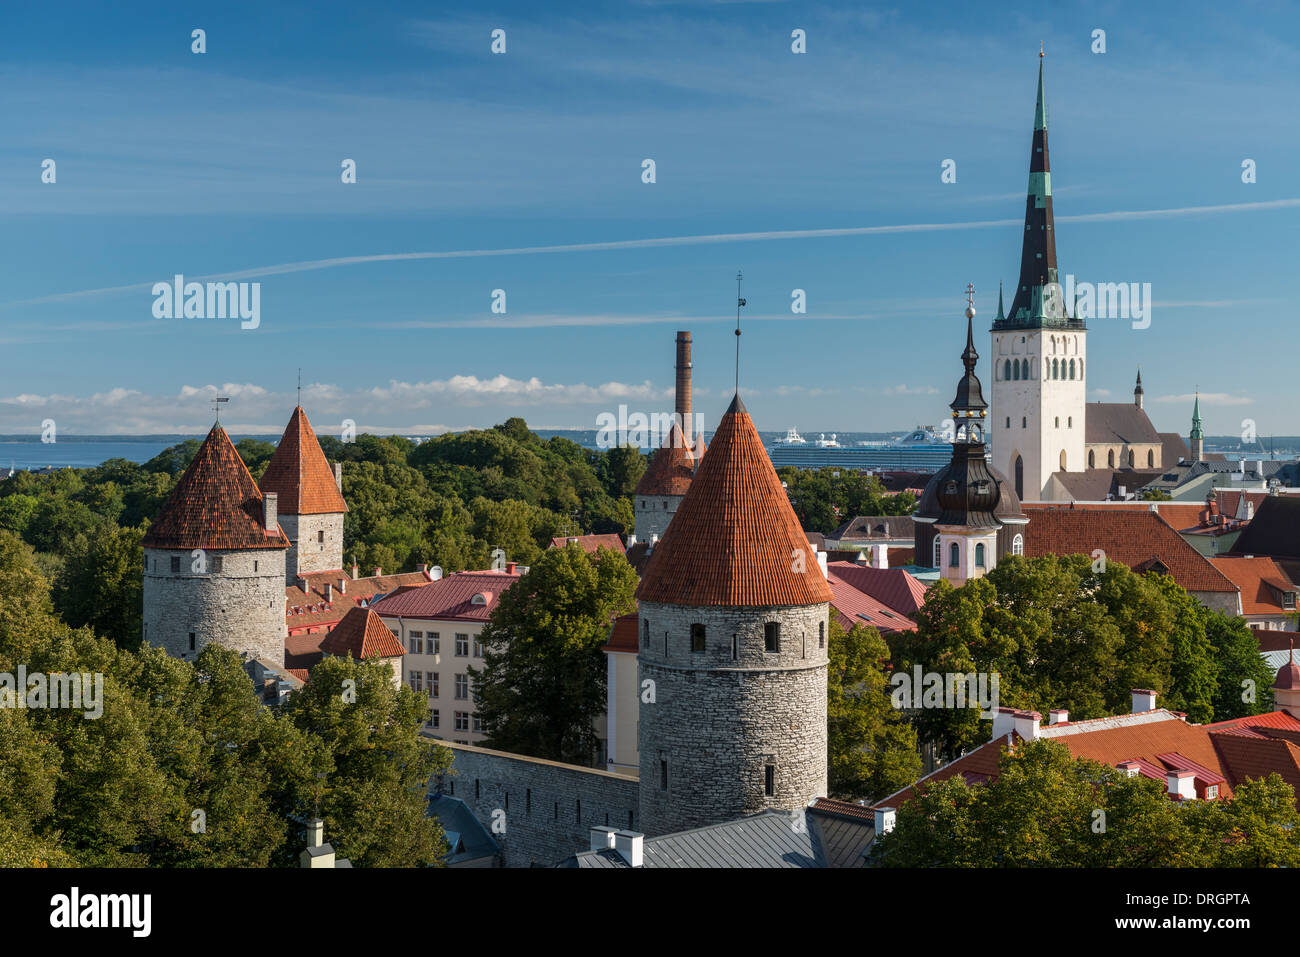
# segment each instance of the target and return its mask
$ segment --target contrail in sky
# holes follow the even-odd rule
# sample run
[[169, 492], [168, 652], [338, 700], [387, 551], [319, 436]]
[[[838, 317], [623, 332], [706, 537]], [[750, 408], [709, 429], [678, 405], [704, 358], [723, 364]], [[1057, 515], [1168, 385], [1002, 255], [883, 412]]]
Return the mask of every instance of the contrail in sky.
[[[503, 248], [382, 254], [340, 257], [266, 266], [219, 274], [189, 277], [194, 281], [233, 281], [372, 263], [591, 252], [764, 241], [825, 238], [980, 229], [1021, 225], [1022, 220], [1018, 218], [946, 223], [897, 224], [876, 226], [693, 235], [571, 244]], [[1057, 222], [1094, 222], [1169, 218], [1183, 216], [1282, 209], [1300, 207], [1300, 198], [1256, 202], [1142, 210], [1115, 211], [1055, 217]], [[75, 300], [119, 293], [152, 289], [153, 281], [63, 293], [0, 304], [0, 309]]]

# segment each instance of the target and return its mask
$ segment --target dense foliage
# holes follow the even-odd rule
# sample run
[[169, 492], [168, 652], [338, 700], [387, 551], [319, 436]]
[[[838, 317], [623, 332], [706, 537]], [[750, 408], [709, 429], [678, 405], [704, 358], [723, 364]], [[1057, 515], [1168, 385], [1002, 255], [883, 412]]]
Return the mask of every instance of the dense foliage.
[[[418, 444], [397, 436], [360, 435], [347, 444], [325, 434], [319, 439], [328, 460], [344, 462], [344, 494], [350, 508], [344, 526], [344, 562], [357, 562], [367, 575], [377, 566], [388, 572], [411, 571], [421, 562], [441, 566], [447, 572], [489, 566], [494, 548], [503, 550], [508, 560], [532, 565], [554, 537], [592, 533], [629, 533], [633, 525], [631, 494], [646, 468], [646, 457], [633, 447], [591, 452], [562, 437], [542, 441], [517, 417], [493, 428], [441, 436]], [[201, 444], [193, 438], [166, 449], [143, 465], [115, 458], [95, 468], [59, 470], [50, 474], [17, 473], [0, 484], [0, 528], [17, 534], [36, 551], [40, 569], [52, 580], [55, 609], [73, 627], [88, 625], [125, 648], [136, 648], [141, 632], [140, 539]], [[244, 438], [235, 445], [254, 478], [260, 478], [275, 449], [270, 442]]]
[[[192, 664], [153, 648], [126, 650], [87, 627], [72, 627], [58, 617], [31, 548], [7, 531], [0, 531], [0, 674], [100, 674], [102, 698], [82, 699], [83, 708], [0, 707], [0, 866], [294, 866], [305, 843], [303, 823], [318, 812], [326, 822], [327, 840], [358, 865], [434, 866], [447, 849], [437, 820], [424, 816], [428, 777], [449, 765], [449, 752], [418, 737], [426, 706], [410, 689], [395, 690], [387, 665], [332, 659], [317, 667], [323, 677], [291, 696], [285, 708], [261, 707], [236, 653], [209, 644]], [[345, 701], [338, 690], [347, 679], [355, 686], [355, 702]]]
[[[915, 633], [897, 633], [891, 648], [896, 669], [905, 672], [920, 664], [925, 672], [999, 674], [999, 706], [1048, 712], [1053, 708], [1067, 708], [1075, 720], [1128, 712], [1131, 688], [1149, 688], [1158, 692], [1160, 706], [1187, 713], [1189, 721], [1203, 723], [1270, 711], [1273, 676], [1258, 653], [1258, 644], [1242, 620], [1206, 609], [1167, 576], [1152, 572], [1139, 576], [1120, 563], [1108, 562], [1104, 571], [1095, 571], [1088, 556], [1005, 557], [987, 576], [955, 589], [942, 580], [930, 588]], [[973, 709], [936, 708], [916, 710], [913, 717], [921, 738], [949, 757], [989, 740], [990, 724]]]
[[606, 711], [606, 660], [601, 648], [609, 639], [612, 619], [635, 610], [636, 573], [621, 553], [603, 548], [593, 556], [575, 544], [547, 551], [521, 580], [503, 593], [480, 637], [484, 647], [484, 668], [470, 671], [476, 710], [489, 732], [485, 746], [565, 762], [589, 764], [598, 746], [593, 722]]
[[1042, 739], [1003, 753], [996, 779], [969, 787], [960, 775], [929, 785], [898, 811], [895, 830], [877, 838], [872, 849], [874, 861], [882, 866], [1045, 867], [1292, 867], [1300, 865], [1300, 824], [1293, 789], [1276, 774], [1235, 787], [1232, 801], [1170, 801], [1161, 782], [1084, 759], [1075, 760], [1063, 743]]
[[776, 471], [788, 492], [793, 508], [805, 531], [828, 534], [855, 516], [910, 515], [916, 508], [916, 498], [911, 492], [889, 493], [875, 476], [847, 469], [826, 468], [811, 470], [784, 467]]

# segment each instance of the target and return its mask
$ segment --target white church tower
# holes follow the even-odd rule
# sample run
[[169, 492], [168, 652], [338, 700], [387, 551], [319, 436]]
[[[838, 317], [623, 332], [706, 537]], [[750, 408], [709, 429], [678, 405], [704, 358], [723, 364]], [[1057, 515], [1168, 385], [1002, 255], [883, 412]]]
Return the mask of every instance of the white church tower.
[[1004, 312], [1001, 293], [992, 329], [991, 452], [993, 466], [1007, 475], [1019, 497], [1029, 501], [1040, 500], [1051, 473], [1059, 471], [1081, 472], [1085, 469], [1086, 327], [1082, 319], [1070, 317], [1074, 306], [1065, 302], [1057, 266], [1042, 60], [1040, 66], [1019, 282], [1009, 312]]

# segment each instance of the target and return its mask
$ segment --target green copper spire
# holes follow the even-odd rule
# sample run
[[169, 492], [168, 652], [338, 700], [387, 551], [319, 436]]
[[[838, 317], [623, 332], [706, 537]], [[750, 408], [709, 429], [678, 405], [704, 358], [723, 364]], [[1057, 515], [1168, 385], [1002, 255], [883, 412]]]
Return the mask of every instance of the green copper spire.
[[1038, 82], [1037, 100], [1034, 130], [1047, 130], [1045, 107], [1045, 96], [1043, 60], [1044, 54], [1040, 45], [1040, 68]]
[[995, 321], [1005, 321], [1005, 316], [1003, 304], [1003, 290], [1002, 283], [1000, 280], [999, 285], [999, 296], [997, 312], [995, 317]]
[[1191, 431], [1189, 437], [1193, 439], [1203, 439], [1202, 421], [1199, 409], [1199, 393], [1197, 393], [1195, 399]]

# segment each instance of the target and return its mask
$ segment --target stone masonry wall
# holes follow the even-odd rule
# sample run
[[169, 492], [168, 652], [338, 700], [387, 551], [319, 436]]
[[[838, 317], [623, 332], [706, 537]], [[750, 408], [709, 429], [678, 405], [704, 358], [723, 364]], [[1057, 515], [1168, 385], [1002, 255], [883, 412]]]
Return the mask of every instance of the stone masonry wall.
[[[286, 559], [286, 584], [297, 584], [296, 575], [339, 569], [343, 568], [343, 535], [344, 513], [330, 513], [297, 515], [281, 513], [278, 517], [279, 523], [291, 543]], [[319, 541], [319, 534], [324, 531], [324, 541]]]
[[664, 495], [653, 496], [647, 495], [636, 495], [634, 499], [634, 531], [638, 542], [649, 543], [652, 535], [657, 535], [662, 539], [674, 514], [684, 496]]
[[[642, 829], [651, 836], [727, 821], [770, 808], [796, 810], [827, 791], [827, 651], [825, 633], [828, 605], [757, 608], [706, 608], [645, 603], [640, 604], [641, 646], [638, 657], [641, 694], [639, 733]], [[780, 622], [780, 647], [774, 654], [765, 650], [765, 622]], [[692, 651], [691, 627], [694, 622], [705, 625], [705, 651]], [[766, 766], [774, 767], [774, 794], [766, 795]], [[647, 701], [647, 679], [653, 682], [653, 703]], [[663, 788], [663, 761], [667, 761], [667, 788]]]
[[605, 825], [635, 830], [639, 828], [638, 781], [630, 776], [470, 746], [441, 741], [454, 754], [453, 772], [431, 781], [431, 788], [463, 800], [501, 846], [506, 867], [553, 866], [576, 852], [590, 849], [590, 828]]
[[[207, 643], [212, 642], [282, 665], [286, 632], [284, 609], [285, 557], [284, 549], [263, 549], [243, 551], [210, 551], [205, 554], [207, 572], [194, 571], [195, 558], [189, 550], [144, 549], [143, 614], [144, 640], [176, 657], [192, 661]], [[171, 557], [180, 558], [180, 572], [171, 573]], [[211, 571], [216, 557], [221, 557], [222, 572]], [[191, 651], [188, 635], [195, 633], [195, 646]]]

